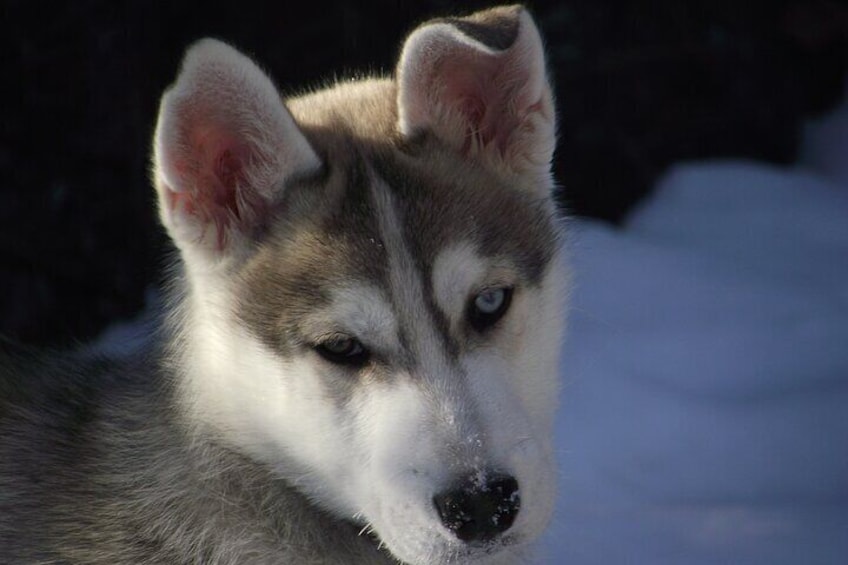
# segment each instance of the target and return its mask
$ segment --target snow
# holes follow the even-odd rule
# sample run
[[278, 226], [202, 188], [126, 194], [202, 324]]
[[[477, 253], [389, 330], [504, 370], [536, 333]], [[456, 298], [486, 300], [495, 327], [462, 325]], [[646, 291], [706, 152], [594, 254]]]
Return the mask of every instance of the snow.
[[804, 155], [797, 167], [779, 168], [753, 162], [723, 161], [679, 164], [660, 181], [654, 194], [618, 229], [586, 219], [574, 222], [569, 250], [576, 279], [568, 337], [563, 348], [561, 408], [557, 424], [561, 476], [556, 517], [543, 542], [542, 562], [569, 564], [848, 564], [848, 103], [826, 119], [806, 126]]
[[[783, 565], [848, 564], [848, 101], [833, 114], [806, 127], [803, 155], [797, 167], [783, 168], [743, 161], [683, 163], [668, 171], [653, 194], [620, 229], [589, 220], [574, 220], [568, 246], [575, 279], [568, 336], [563, 348], [561, 408], [557, 422], [557, 445], [561, 474], [556, 516], [541, 545], [541, 563], [572, 565]], [[151, 322], [144, 316], [140, 322], [111, 328], [99, 345], [117, 355], [142, 339]]]
[[114, 358], [129, 356], [136, 352], [141, 350], [150, 343], [152, 337], [161, 323], [164, 306], [161, 294], [155, 287], [149, 287], [145, 294], [145, 308], [134, 319], [114, 324], [106, 328], [89, 346], [91, 350], [103, 355]]

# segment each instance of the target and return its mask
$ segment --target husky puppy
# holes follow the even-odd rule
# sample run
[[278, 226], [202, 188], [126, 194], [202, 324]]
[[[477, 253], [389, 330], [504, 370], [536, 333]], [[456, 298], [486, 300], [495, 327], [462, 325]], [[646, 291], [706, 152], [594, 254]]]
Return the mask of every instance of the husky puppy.
[[529, 13], [518, 5], [424, 23], [407, 38], [393, 77], [346, 82], [283, 101], [268, 76], [246, 56], [217, 40], [203, 39], [188, 50], [175, 83], [162, 98], [153, 147], [153, 173], [161, 220], [179, 252], [166, 322], [149, 347], [128, 359], [107, 359], [90, 352], [49, 355], [0, 341], [0, 562], [114, 564], [372, 564], [525, 563], [527, 545], [543, 531], [552, 513], [556, 480], [552, 441], [564, 285], [550, 167], [555, 141], [555, 114], [539, 33]]

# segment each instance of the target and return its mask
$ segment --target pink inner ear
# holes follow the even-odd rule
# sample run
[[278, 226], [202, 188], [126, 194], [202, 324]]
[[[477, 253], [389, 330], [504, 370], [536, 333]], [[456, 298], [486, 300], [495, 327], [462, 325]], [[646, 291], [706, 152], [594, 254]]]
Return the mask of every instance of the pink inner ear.
[[210, 195], [213, 207], [217, 209], [226, 210], [233, 214], [237, 220], [242, 215], [239, 209], [237, 197], [237, 188], [242, 185], [244, 169], [243, 159], [246, 152], [237, 147], [225, 147], [219, 151], [212, 161], [212, 175], [214, 179], [213, 185], [215, 189]]
[[529, 112], [540, 110], [540, 101], [528, 101], [526, 91], [527, 73], [517, 73], [515, 66], [510, 64], [505, 55], [493, 57], [473, 55], [474, 60], [470, 61], [465, 57], [451, 57], [443, 59], [434, 70], [433, 78], [444, 81], [441, 92], [446, 99], [453, 101], [453, 107], [458, 110], [466, 122], [466, 130], [462, 150], [467, 153], [474, 143], [477, 147], [494, 146], [503, 155], [507, 150], [511, 134], [520, 127]]
[[219, 250], [225, 247], [229, 230], [234, 229], [246, 230], [259, 211], [261, 200], [253, 187], [249, 186], [246, 172], [249, 165], [250, 148], [247, 144], [221, 132], [220, 127], [208, 126], [191, 128], [184, 137], [188, 144], [173, 163], [182, 187], [180, 191], [169, 191], [167, 202], [171, 208], [194, 217], [207, 229], [214, 229]]

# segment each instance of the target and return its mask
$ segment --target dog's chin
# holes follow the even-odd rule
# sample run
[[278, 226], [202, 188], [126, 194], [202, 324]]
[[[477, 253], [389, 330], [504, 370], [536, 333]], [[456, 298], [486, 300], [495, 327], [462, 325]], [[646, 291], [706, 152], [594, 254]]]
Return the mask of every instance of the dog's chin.
[[435, 535], [424, 535], [420, 532], [412, 532], [407, 530], [403, 532], [390, 533], [388, 537], [380, 539], [379, 543], [395, 558], [405, 565], [439, 565], [443, 564], [493, 562], [499, 557], [504, 557], [516, 551], [518, 542], [514, 537], [506, 536], [495, 541], [467, 544]]
[[508, 556], [519, 552], [527, 537], [519, 533], [508, 533], [491, 541], [467, 543], [461, 542], [450, 532], [442, 527], [435, 515], [430, 519], [424, 519], [420, 516], [413, 517], [406, 507], [406, 511], [386, 512], [385, 519], [374, 523], [373, 533], [377, 539], [377, 543], [403, 564], [408, 565], [433, 565], [483, 562], [487, 563], [502, 562], [496, 557], [505, 557], [504, 563], [513, 562]]

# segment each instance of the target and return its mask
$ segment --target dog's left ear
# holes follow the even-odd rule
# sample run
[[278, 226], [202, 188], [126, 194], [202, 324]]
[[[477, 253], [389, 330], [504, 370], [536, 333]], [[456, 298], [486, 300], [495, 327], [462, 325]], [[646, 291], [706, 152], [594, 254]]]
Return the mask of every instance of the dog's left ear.
[[412, 33], [405, 42], [397, 69], [399, 130], [407, 138], [429, 132], [464, 154], [481, 158], [487, 163], [515, 174], [527, 176], [548, 190], [550, 186], [550, 165], [555, 145], [555, 114], [551, 90], [547, 79], [542, 41], [536, 26], [527, 11], [519, 5], [482, 11], [462, 19], [443, 19], [423, 24]]

